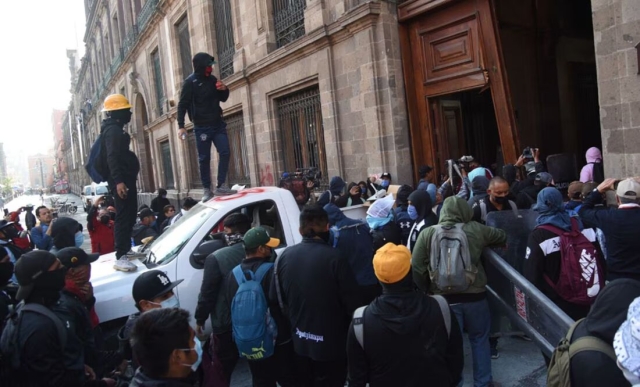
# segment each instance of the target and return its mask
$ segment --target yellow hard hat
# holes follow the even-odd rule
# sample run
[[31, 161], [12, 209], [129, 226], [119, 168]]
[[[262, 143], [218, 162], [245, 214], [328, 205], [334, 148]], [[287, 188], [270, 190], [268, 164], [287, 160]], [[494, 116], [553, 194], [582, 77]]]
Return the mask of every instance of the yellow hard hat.
[[124, 95], [120, 94], [112, 94], [107, 96], [104, 102], [104, 107], [101, 112], [106, 112], [118, 110], [131, 108], [132, 107], [127, 99]]

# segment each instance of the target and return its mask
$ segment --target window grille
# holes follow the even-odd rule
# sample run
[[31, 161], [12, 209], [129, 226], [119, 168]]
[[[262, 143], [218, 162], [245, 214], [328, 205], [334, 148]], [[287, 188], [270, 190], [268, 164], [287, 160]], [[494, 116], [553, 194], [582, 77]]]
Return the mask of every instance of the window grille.
[[296, 40], [305, 35], [304, 22], [304, 10], [306, 6], [306, 0], [273, 0], [274, 20], [277, 47], [281, 47]]
[[160, 60], [159, 51], [156, 49], [151, 55], [151, 63], [152, 61], [154, 79], [155, 87], [156, 100], [157, 116], [163, 115], [163, 107], [165, 98], [164, 94], [163, 85], [161, 65]]
[[172, 165], [171, 155], [170, 144], [168, 140], [167, 140], [160, 143], [163, 170], [164, 184], [167, 189], [171, 189], [175, 188], [175, 183]]
[[230, 0], [213, 0], [214, 10], [214, 22], [217, 47], [217, 60], [220, 72], [220, 78], [224, 79], [234, 73], [233, 64], [233, 58], [235, 51], [235, 47], [233, 35], [233, 29], [231, 7]]
[[244, 127], [243, 113], [239, 112], [224, 118], [227, 125], [227, 132], [232, 156], [230, 160], [227, 182], [231, 185], [236, 184], [241, 184], [243, 185], [250, 184], [250, 174], [248, 162], [248, 155]]
[[186, 79], [192, 72], [192, 56], [190, 44], [190, 39], [188, 19], [186, 15], [176, 26], [179, 46], [180, 61], [181, 67], [181, 73], [182, 79]]

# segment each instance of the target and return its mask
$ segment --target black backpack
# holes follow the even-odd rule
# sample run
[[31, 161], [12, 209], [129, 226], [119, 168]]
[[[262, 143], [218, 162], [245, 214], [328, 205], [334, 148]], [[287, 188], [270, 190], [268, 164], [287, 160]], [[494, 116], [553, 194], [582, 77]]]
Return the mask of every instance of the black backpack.
[[106, 158], [106, 150], [100, 134], [96, 139], [90, 150], [90, 152], [84, 167], [93, 182], [98, 183], [106, 181], [109, 177], [109, 170]]
[[0, 338], [0, 378], [3, 386], [18, 386], [17, 381], [12, 379], [16, 369], [20, 368], [21, 347], [19, 349], [18, 335], [23, 313], [26, 311], [39, 314], [49, 319], [55, 324], [62, 350], [66, 346], [67, 338], [67, 332], [61, 319], [50, 309], [42, 305], [34, 303], [26, 304], [22, 301], [16, 308], [7, 318], [3, 323], [4, 324]]

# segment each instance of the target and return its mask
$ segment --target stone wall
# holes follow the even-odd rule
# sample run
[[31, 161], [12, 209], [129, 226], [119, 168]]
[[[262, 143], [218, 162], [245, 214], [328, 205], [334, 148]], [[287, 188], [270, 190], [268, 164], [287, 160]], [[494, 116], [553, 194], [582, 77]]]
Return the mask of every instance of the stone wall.
[[602, 138], [606, 176], [611, 177], [640, 176], [640, 79], [636, 46], [640, 44], [640, 0], [592, 0], [595, 48], [597, 63]]

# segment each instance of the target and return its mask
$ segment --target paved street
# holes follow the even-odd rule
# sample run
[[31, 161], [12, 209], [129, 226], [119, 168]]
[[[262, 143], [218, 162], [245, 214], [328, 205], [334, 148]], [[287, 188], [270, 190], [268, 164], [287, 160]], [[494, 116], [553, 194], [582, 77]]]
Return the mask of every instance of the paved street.
[[[546, 370], [541, 353], [534, 344], [515, 337], [503, 337], [499, 342], [500, 358], [492, 361], [494, 380], [501, 383], [503, 387], [541, 387], [546, 385]], [[68, 194], [66, 195], [56, 195], [78, 205], [78, 212], [72, 217], [83, 225], [85, 238], [83, 249], [90, 252], [90, 240], [86, 226], [86, 214], [81, 205], [80, 197]], [[232, 387], [251, 387], [251, 376], [246, 362], [240, 361], [233, 375]], [[25, 195], [13, 200], [7, 204], [7, 208], [11, 211], [28, 204], [33, 204], [35, 208], [42, 203], [38, 195]], [[472, 386], [472, 358], [468, 341], [465, 337], [465, 363], [464, 376], [465, 380], [464, 387]], [[45, 196], [45, 205], [50, 205], [50, 196]]]

